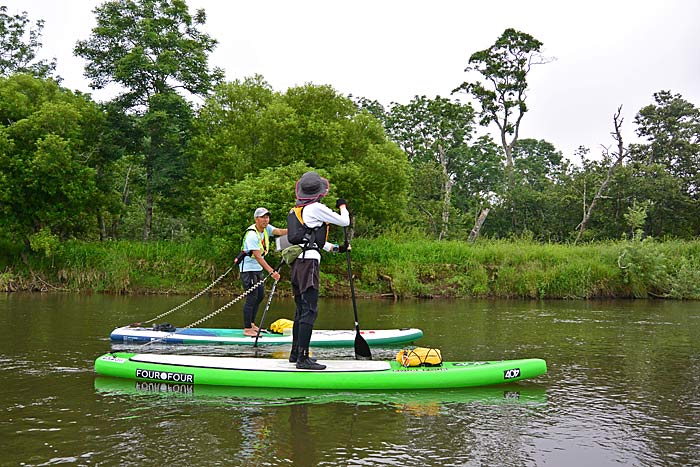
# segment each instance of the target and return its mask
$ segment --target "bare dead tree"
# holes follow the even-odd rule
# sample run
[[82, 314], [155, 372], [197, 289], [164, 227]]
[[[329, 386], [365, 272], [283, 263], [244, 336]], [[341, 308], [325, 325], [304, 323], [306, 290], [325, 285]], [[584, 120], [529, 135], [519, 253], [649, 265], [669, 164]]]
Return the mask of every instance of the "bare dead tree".
[[[623, 139], [621, 133], [621, 127], [624, 120], [621, 116], [621, 112], [622, 106], [619, 106], [613, 117], [614, 127], [614, 131], [610, 133], [617, 144], [617, 152], [612, 154], [614, 159], [609, 168], [606, 176], [593, 199], [584, 214], [582, 221], [576, 228], [578, 231], [574, 244], [578, 242], [587, 226], [593, 211], [597, 204], [598, 200], [602, 198], [613, 175], [615, 170], [622, 162], [624, 158], [628, 155], [629, 149], [624, 148]], [[609, 149], [604, 146], [605, 155], [610, 157]]]
[[484, 208], [481, 212], [477, 219], [476, 218], [475, 224], [469, 235], [468, 240], [469, 243], [474, 243], [479, 234], [481, 228], [491, 208]]

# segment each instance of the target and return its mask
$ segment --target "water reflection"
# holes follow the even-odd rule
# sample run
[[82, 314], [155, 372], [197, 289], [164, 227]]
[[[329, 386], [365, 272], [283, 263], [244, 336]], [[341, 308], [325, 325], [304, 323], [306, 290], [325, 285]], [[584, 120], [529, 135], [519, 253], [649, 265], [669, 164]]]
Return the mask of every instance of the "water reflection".
[[111, 394], [131, 395], [135, 397], [146, 394], [155, 395], [165, 398], [185, 398], [190, 401], [231, 405], [243, 405], [250, 406], [341, 403], [369, 405], [374, 404], [381, 404], [409, 410], [423, 406], [430, 408], [437, 407], [443, 404], [462, 403], [498, 404], [505, 403], [546, 403], [546, 388], [540, 385], [530, 384], [514, 384], [489, 387], [406, 391], [339, 391], [306, 389], [229, 387], [138, 381], [101, 376], [96, 376], [94, 382], [96, 391]]

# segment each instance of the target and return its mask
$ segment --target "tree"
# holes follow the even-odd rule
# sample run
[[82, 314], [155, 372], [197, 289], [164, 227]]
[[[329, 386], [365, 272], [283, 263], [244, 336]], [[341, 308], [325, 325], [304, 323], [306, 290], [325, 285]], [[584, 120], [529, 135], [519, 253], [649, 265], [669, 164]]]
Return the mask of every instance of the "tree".
[[[98, 22], [88, 40], [78, 41], [74, 53], [87, 60], [85, 75], [91, 80], [90, 87], [100, 90], [112, 82], [120, 85], [126, 90], [115, 100], [126, 112], [132, 111], [144, 117], [144, 136], [141, 149], [147, 170], [144, 240], [150, 237], [154, 197], [161, 187], [172, 181], [162, 169], [171, 166], [181, 166], [176, 159], [171, 159], [172, 164], [163, 162], [170, 156], [178, 157], [171, 144], [154, 143], [154, 127], [178, 131], [182, 126], [182, 109], [173, 97], [178, 90], [203, 97], [224, 74], [220, 69], [208, 70], [207, 57], [213, 50], [217, 42], [197, 29], [206, 21], [205, 10], [198, 10], [193, 18], [184, 0], [111, 0], [94, 9]], [[185, 140], [171, 134], [168, 138], [177, 138], [182, 145]], [[183, 174], [179, 172], [174, 176], [179, 179]], [[174, 121], [166, 122], [170, 117]]]
[[621, 116], [621, 105], [613, 116], [614, 132], [611, 133], [617, 144], [617, 152], [612, 154], [606, 149], [604, 155], [604, 159], [609, 167], [605, 178], [601, 183], [598, 190], [589, 204], [588, 209], [584, 211], [583, 219], [577, 227], [578, 233], [574, 242], [577, 243], [590, 221], [591, 215], [599, 201], [603, 196], [615, 172], [616, 168], [622, 164], [623, 159], [629, 155], [629, 148], [625, 148], [621, 133], [621, 127], [624, 119]]
[[56, 63], [54, 58], [52, 61], [36, 60], [37, 51], [42, 47], [41, 37], [44, 25], [44, 20], [36, 20], [34, 27], [30, 27], [30, 21], [26, 12], [12, 16], [7, 14], [7, 7], [3, 5], [0, 9], [0, 76], [9, 76], [16, 73], [25, 73], [42, 78], [47, 78], [55, 71]]
[[638, 126], [637, 131], [638, 136], [647, 139], [647, 144], [633, 145], [632, 150], [632, 157], [637, 162], [645, 164], [662, 163], [672, 175], [682, 181], [686, 194], [696, 200], [700, 199], [700, 110], [677, 94], [673, 95], [670, 91], [661, 91], [654, 94], [655, 105], [648, 105], [641, 109], [635, 118], [635, 122]]
[[182, 209], [185, 205], [185, 191], [184, 181], [187, 169], [185, 151], [192, 129], [193, 113], [188, 103], [179, 95], [171, 93], [158, 93], [150, 98], [148, 112], [139, 120], [141, 132], [144, 136], [143, 142], [144, 162], [147, 183], [145, 221], [147, 232], [146, 238], [150, 237], [150, 229], [155, 196], [159, 196], [163, 200], [158, 204], [171, 214], [184, 214]]
[[[267, 169], [274, 170], [299, 163], [326, 173], [336, 190], [332, 195], [348, 198], [351, 212], [361, 230], [373, 232], [373, 226], [400, 221], [405, 211], [410, 167], [405, 155], [394, 142], [389, 141], [380, 122], [368, 113], [359, 111], [350, 99], [340, 95], [330, 86], [309, 84], [288, 89], [285, 93], [274, 92], [260, 76], [218, 86], [199, 112], [195, 135], [189, 148], [192, 168], [189, 191], [199, 193], [202, 207], [218, 199], [218, 192], [228, 184], [238, 184], [251, 177], [264, 177]], [[293, 184], [288, 187], [275, 186], [273, 196], [282, 197], [281, 201], [288, 209], [293, 203]], [[252, 204], [241, 211], [255, 209], [256, 205]], [[288, 195], [281, 194], [283, 189], [289, 189]], [[228, 203], [239, 203], [231, 199]]]
[[352, 98], [359, 110], [365, 111], [376, 118], [380, 121], [384, 123], [386, 122], [387, 113], [384, 107], [380, 102], [376, 100], [372, 100], [362, 97], [354, 97], [351, 95], [348, 97]]
[[499, 130], [502, 144], [506, 157], [506, 167], [510, 169], [513, 165], [512, 150], [519, 137], [519, 130], [522, 119], [527, 110], [526, 101], [527, 77], [533, 65], [549, 62], [539, 53], [543, 43], [528, 34], [510, 28], [505, 30], [493, 45], [487, 49], [472, 54], [465, 72], [478, 71], [489, 84], [485, 85], [480, 82], [464, 82], [452, 92], [463, 91], [472, 95], [481, 106], [479, 114], [480, 123], [483, 127], [495, 122]]
[[543, 43], [527, 34], [508, 27], [493, 45], [484, 50], [473, 53], [469, 59], [469, 66], [465, 68], [465, 72], [478, 72], [488, 84], [477, 81], [471, 82], [465, 81], [452, 92], [467, 92], [480, 104], [479, 122], [483, 127], [495, 122], [499, 130], [501, 143], [505, 156], [505, 169], [508, 191], [512, 188], [513, 156], [513, 148], [519, 137], [520, 124], [527, 109], [526, 101], [528, 84], [527, 77], [533, 65], [550, 62], [539, 53]]
[[520, 182], [524, 183], [534, 190], [544, 190], [548, 182], [556, 181], [567, 169], [567, 164], [563, 157], [562, 153], [555, 148], [552, 144], [544, 140], [528, 139], [520, 139], [514, 146], [513, 151], [513, 158], [515, 170]]
[[[259, 174], [251, 174], [240, 181], [234, 182], [225, 182], [211, 190], [203, 209], [202, 220], [208, 234], [213, 237], [219, 246], [228, 252], [235, 255], [236, 249], [240, 247], [240, 242], [245, 228], [253, 223], [253, 210], [259, 206], [265, 206], [271, 213], [271, 224], [280, 226], [286, 224], [286, 216], [293, 202], [295, 181], [305, 172], [312, 169], [302, 162], [298, 162], [281, 167], [273, 167], [262, 169]], [[329, 175], [321, 171], [325, 177]]]
[[470, 145], [465, 156], [455, 161], [457, 177], [455, 185], [455, 192], [454, 203], [456, 207], [464, 212], [473, 213], [475, 221], [468, 238], [469, 243], [473, 243], [478, 236], [483, 224], [491, 209], [498, 199], [502, 199], [503, 185], [503, 155], [490, 135], [483, 135]]
[[[468, 150], [468, 142], [471, 138], [473, 131], [474, 111], [470, 104], [464, 105], [439, 96], [429, 100], [426, 96], [417, 96], [407, 105], [394, 103], [387, 115], [385, 125], [390, 136], [407, 154], [409, 159], [417, 170], [424, 171], [434, 165], [439, 168], [438, 179], [441, 183], [440, 192], [441, 204], [440, 208], [439, 239], [447, 238], [451, 203], [452, 189], [458, 176], [458, 160], [464, 158]], [[420, 186], [425, 186], [424, 180], [416, 179], [420, 185], [415, 187], [414, 192], [421, 193]]]
[[52, 80], [40, 80], [20, 73], [9, 78], [0, 78], [0, 211], [0, 224], [6, 234], [29, 245], [33, 236], [42, 232], [63, 239], [71, 237], [93, 238], [97, 231], [95, 219], [104, 204], [105, 194], [98, 189], [95, 178], [96, 168], [101, 163], [100, 140], [105, 122], [104, 115], [95, 103], [84, 96], [62, 89]]
[[557, 150], [552, 144], [544, 140], [526, 139], [519, 139], [513, 147], [514, 178], [515, 182], [513, 188], [508, 192], [507, 196], [518, 200], [518, 210], [511, 215], [514, 233], [532, 232], [535, 236], [542, 238], [550, 238], [559, 234], [553, 214], [552, 204], [556, 202], [557, 185], [561, 182], [561, 177], [567, 172], [567, 165], [561, 152]]

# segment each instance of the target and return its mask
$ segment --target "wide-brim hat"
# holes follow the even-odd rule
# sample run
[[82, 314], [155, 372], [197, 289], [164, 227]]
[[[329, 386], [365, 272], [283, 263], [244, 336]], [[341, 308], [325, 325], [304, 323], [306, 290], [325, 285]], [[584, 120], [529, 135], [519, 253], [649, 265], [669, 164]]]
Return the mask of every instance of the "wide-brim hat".
[[303, 174], [301, 178], [297, 182], [295, 188], [295, 192], [297, 200], [312, 200], [328, 194], [329, 188], [329, 184], [328, 180], [322, 177], [312, 170]]

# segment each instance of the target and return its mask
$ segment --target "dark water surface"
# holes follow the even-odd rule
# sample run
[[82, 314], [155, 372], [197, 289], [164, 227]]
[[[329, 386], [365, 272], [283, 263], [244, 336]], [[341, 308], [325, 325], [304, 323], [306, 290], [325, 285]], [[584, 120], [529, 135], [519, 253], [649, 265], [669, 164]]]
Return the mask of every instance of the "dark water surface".
[[[671, 466], [700, 465], [700, 302], [631, 301], [595, 302], [571, 301], [433, 301], [409, 302], [359, 301], [361, 328], [420, 327], [426, 335], [417, 343], [440, 348], [446, 360], [486, 360], [536, 357], [548, 360], [549, 373], [535, 380], [497, 387], [446, 391], [349, 393], [189, 388], [182, 392], [158, 392], [163, 387], [98, 377], [92, 372], [95, 358], [110, 349], [108, 334], [116, 326], [151, 318], [178, 305], [189, 297], [136, 297], [0, 294], [0, 465], [117, 465], [350, 466]], [[351, 302], [323, 300], [317, 328], [353, 328]], [[227, 299], [206, 297], [162, 320], [183, 327], [225, 304]], [[240, 327], [241, 315], [239, 303], [201, 324], [207, 327]], [[198, 346], [186, 352], [254, 356], [253, 348]], [[274, 301], [267, 321], [281, 317], [293, 318], [291, 301]], [[324, 358], [353, 358], [353, 349], [317, 349], [315, 355]], [[399, 348], [373, 348], [374, 359], [393, 358]], [[258, 355], [283, 358], [287, 349], [272, 347], [258, 351]], [[159, 351], [183, 352], [172, 345]]]

